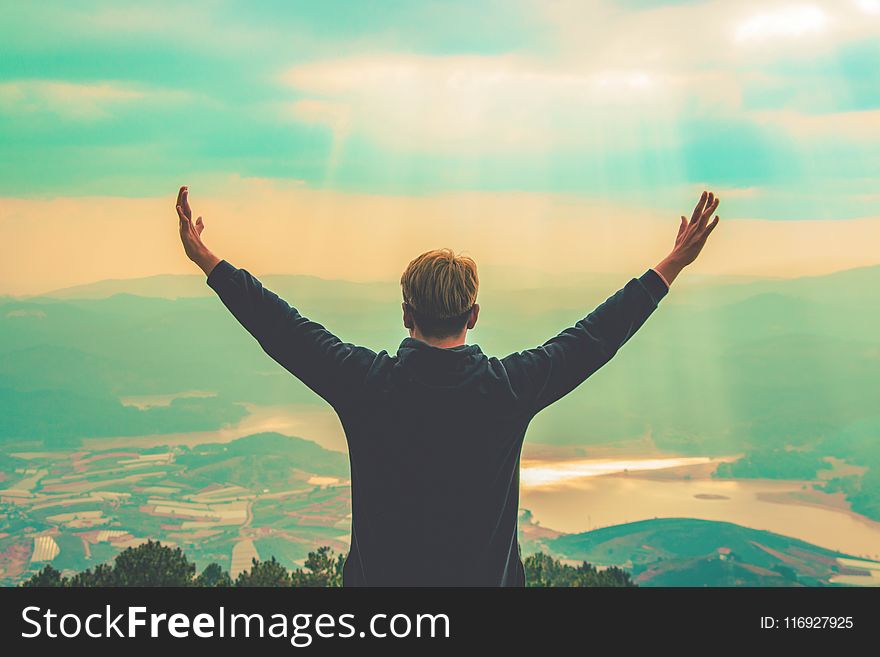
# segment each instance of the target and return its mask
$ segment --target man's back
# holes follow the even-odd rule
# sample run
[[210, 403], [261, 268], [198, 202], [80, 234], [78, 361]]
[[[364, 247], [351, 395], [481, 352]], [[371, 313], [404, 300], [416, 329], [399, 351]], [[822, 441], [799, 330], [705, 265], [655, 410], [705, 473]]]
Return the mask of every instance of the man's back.
[[575, 388], [612, 357], [653, 312], [668, 287], [654, 269], [630, 281], [593, 312], [538, 347], [499, 358], [487, 357], [476, 344], [443, 349], [408, 336], [394, 355], [345, 343], [265, 288], [246, 270], [236, 268], [224, 260], [214, 267], [206, 280], [233, 314], [273, 358], [331, 404], [340, 416], [349, 447], [352, 484], [352, 543], [344, 571], [344, 585], [464, 585], [523, 586], [524, 576], [517, 540], [520, 453], [527, 426], [536, 413]]
[[353, 545], [343, 574], [347, 585], [379, 583], [405, 585], [415, 582], [425, 585], [521, 585], [524, 580], [516, 542], [520, 448], [530, 416], [518, 401], [499, 359], [489, 359], [476, 344], [443, 349], [410, 337], [403, 340], [396, 356], [379, 354], [365, 381], [365, 394], [353, 408], [339, 412], [348, 437], [352, 470]]

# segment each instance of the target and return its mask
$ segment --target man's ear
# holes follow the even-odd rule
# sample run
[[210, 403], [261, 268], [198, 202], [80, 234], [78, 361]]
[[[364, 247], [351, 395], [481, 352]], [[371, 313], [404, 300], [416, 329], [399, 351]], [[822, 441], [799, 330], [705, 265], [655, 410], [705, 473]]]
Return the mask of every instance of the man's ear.
[[403, 319], [404, 327], [408, 329], [414, 329], [414, 323], [412, 315], [405, 301], [402, 304], [403, 315]]
[[469, 317], [467, 324], [468, 330], [473, 329], [478, 319], [479, 309], [479, 304], [474, 304]]

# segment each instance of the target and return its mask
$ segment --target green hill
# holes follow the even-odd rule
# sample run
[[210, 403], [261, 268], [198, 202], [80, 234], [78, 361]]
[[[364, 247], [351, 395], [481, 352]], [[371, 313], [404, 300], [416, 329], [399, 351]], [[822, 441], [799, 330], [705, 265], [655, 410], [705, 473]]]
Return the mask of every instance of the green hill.
[[347, 478], [349, 465], [345, 454], [324, 449], [312, 441], [272, 432], [251, 435], [228, 443], [201, 444], [176, 457], [176, 462], [186, 468], [186, 482], [194, 486], [208, 486], [215, 483], [233, 484], [255, 489], [272, 488], [289, 484], [294, 470], [305, 471], [319, 475]]
[[831, 577], [842, 572], [836, 558], [848, 555], [767, 531], [753, 529], [730, 523], [684, 518], [663, 518], [607, 527], [580, 534], [565, 535], [545, 541], [551, 552], [567, 559], [586, 560], [597, 565], [618, 565], [631, 570], [637, 584], [644, 586], [813, 586], [830, 584]]

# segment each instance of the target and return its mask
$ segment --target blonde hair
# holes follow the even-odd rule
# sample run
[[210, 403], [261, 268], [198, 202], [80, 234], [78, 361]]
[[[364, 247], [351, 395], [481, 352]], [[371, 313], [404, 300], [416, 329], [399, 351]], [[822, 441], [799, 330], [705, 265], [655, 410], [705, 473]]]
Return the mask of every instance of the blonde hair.
[[416, 313], [420, 328], [426, 330], [418, 320], [440, 320], [458, 318], [469, 311], [475, 305], [479, 284], [476, 263], [472, 258], [462, 255], [456, 255], [449, 247], [425, 252], [410, 262], [401, 277], [401, 283], [403, 299]]

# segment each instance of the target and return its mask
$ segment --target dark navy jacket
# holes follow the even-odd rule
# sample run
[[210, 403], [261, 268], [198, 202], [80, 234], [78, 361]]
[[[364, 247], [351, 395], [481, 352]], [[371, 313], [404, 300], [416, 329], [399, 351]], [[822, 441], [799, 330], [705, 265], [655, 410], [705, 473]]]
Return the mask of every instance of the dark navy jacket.
[[664, 280], [652, 269], [633, 279], [584, 318], [540, 346], [499, 358], [486, 356], [476, 344], [443, 349], [406, 336], [395, 355], [343, 342], [320, 324], [306, 318], [247, 272], [223, 260], [212, 270], [206, 281], [224, 304], [270, 356], [330, 404], [339, 415], [349, 447], [352, 494], [351, 548], [343, 570], [344, 586], [416, 585], [523, 586], [524, 574], [517, 538], [520, 454], [528, 423], [540, 410], [569, 393], [616, 354], [655, 309], [668, 290]]

